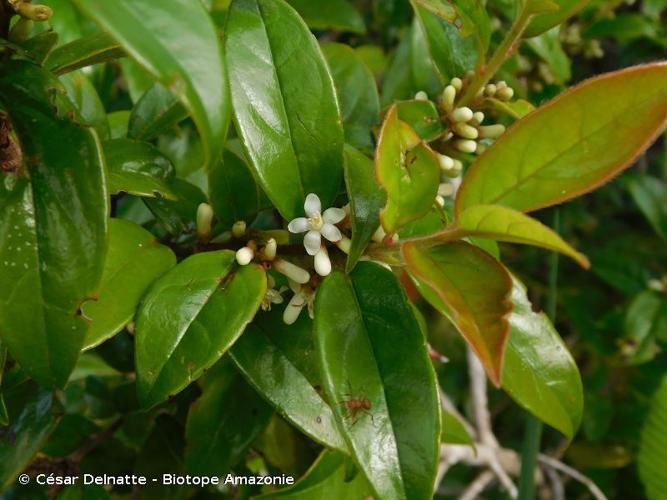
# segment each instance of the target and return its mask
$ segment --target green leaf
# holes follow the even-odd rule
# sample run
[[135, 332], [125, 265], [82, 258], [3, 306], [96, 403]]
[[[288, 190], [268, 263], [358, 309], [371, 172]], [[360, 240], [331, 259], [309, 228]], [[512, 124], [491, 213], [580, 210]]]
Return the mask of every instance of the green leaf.
[[44, 62], [44, 66], [55, 74], [59, 75], [67, 73], [84, 67], [109, 61], [125, 56], [125, 52], [115, 39], [108, 34], [103, 32], [90, 35], [60, 46], [52, 51]]
[[209, 192], [210, 200], [219, 222], [228, 230], [237, 221], [245, 221], [249, 224], [254, 220], [259, 211], [272, 206], [259, 186], [257, 185], [249, 167], [239, 153], [231, 149], [224, 149], [222, 161], [213, 166], [208, 172]]
[[177, 195], [170, 189], [169, 182], [174, 176], [174, 168], [170, 161], [150, 143], [121, 138], [105, 141], [103, 146], [107, 161], [109, 188], [110, 194], [117, 194], [123, 192], [137, 196], [156, 197], [161, 197], [169, 199], [177, 199]]
[[206, 202], [206, 198], [203, 192], [194, 185], [179, 178], [174, 178], [168, 187], [176, 194], [178, 200], [170, 200], [162, 198], [143, 198], [144, 202], [151, 212], [166, 231], [175, 236], [186, 234], [194, 233], [196, 226], [196, 216], [198, 207], [200, 203]]
[[286, 326], [278, 316], [272, 313], [265, 321], [254, 321], [230, 350], [230, 356], [251, 385], [265, 398], [271, 403], [282, 416], [311, 438], [325, 446], [346, 452], [347, 447], [335, 424], [332, 410], [315, 389], [311, 372], [318, 370], [317, 366], [309, 366], [308, 362], [314, 355], [312, 341], [312, 322], [304, 316], [291, 326]]
[[324, 450], [306, 472], [293, 486], [255, 497], [259, 500], [267, 500], [275, 498], [298, 500], [305, 500], [323, 498], [350, 499], [357, 499], [368, 498], [372, 496], [372, 491], [363, 474], [356, 470], [353, 477], [349, 478], [350, 462], [342, 453], [328, 450]]
[[94, 127], [100, 138], [107, 139], [109, 135], [109, 126], [105, 109], [93, 84], [81, 73], [71, 73], [60, 77], [60, 81], [65, 88], [70, 99], [79, 112], [80, 116], [86, 124]]
[[398, 118], [412, 127], [419, 136], [424, 140], [428, 142], [433, 141], [444, 133], [445, 129], [443, 125], [438, 111], [434, 102], [430, 101], [411, 100], [407, 101], [401, 101], [396, 103], [398, 114]]
[[536, 36], [547, 31], [553, 27], [562, 23], [582, 10], [589, 2], [589, 0], [555, 0], [549, 3], [555, 3], [559, 8], [556, 10], [551, 10], [537, 15], [532, 18], [528, 26], [524, 32], [524, 37], [528, 38]]
[[[349, 278], [338, 272], [332, 273], [318, 288], [315, 309], [315, 336], [324, 379], [323, 386], [331, 404], [340, 429], [348, 444], [356, 461], [380, 498], [405, 499], [431, 499], [438, 457], [440, 417], [437, 389], [423, 334], [399, 283], [391, 272], [373, 263], [359, 263]], [[367, 405], [367, 409], [354, 412], [347, 408], [352, 401]]]
[[583, 255], [575, 250], [555, 232], [535, 219], [515, 210], [505, 207], [494, 205], [476, 205], [462, 211], [457, 217], [453, 225], [445, 230], [430, 237], [440, 241], [448, 241], [470, 237], [488, 238], [498, 241], [532, 245], [560, 252], [572, 258], [585, 268], [591, 267], [588, 259]]
[[457, 444], [474, 446], [474, 441], [459, 418], [455, 415], [443, 409], [442, 412], [441, 436], [440, 438], [442, 443], [451, 444]]
[[7, 349], [0, 341], [0, 426], [7, 426], [9, 423], [9, 417], [7, 409], [4, 398], [4, 395], [1, 387], [2, 385], [2, 380], [7, 359]]
[[554, 28], [537, 37], [527, 40], [526, 44], [545, 62], [546, 62], [555, 83], [563, 85], [571, 79], [571, 63], [568, 56], [563, 48], [561, 40], [561, 32], [559, 28]]
[[661, 180], [647, 175], [643, 175], [633, 179], [629, 185], [630, 192], [635, 202], [645, 216], [653, 227], [655, 231], [663, 240], [667, 241], [667, 202], [667, 184]]
[[652, 360], [660, 350], [656, 341], [667, 341], [667, 300], [659, 294], [650, 290], [645, 290], [637, 295], [631, 302], [627, 309], [624, 321], [624, 337], [620, 339], [621, 353], [625, 361], [630, 365], [640, 364]]
[[382, 225], [388, 234], [392, 234], [406, 224], [426, 214], [434, 204], [440, 178], [440, 167], [434, 152], [424, 144], [410, 127], [398, 119], [397, 109], [395, 105], [389, 109], [381, 131], [375, 159], [375, 170], [377, 178], [387, 194], [387, 203], [381, 214]]
[[103, 157], [98, 139], [93, 130], [66, 118], [76, 114], [58, 81], [47, 72], [25, 61], [7, 61], [2, 64], [0, 72], [0, 99], [12, 122], [22, 146], [23, 166], [16, 171], [3, 170], [0, 175], [0, 280], [4, 285], [0, 289], [0, 334], [11, 355], [29, 375], [44, 385], [63, 386], [76, 362], [89, 324], [80, 316], [80, 304], [94, 294], [102, 274], [107, 243], [106, 232], [108, 209]]
[[667, 63], [655, 63], [623, 70], [592, 79], [562, 94], [518, 122], [497, 140], [468, 170], [456, 200], [457, 213], [473, 205], [484, 204], [503, 205], [522, 211], [529, 211], [560, 203], [593, 190], [632, 164], [639, 154], [652, 143], [667, 121]]
[[343, 166], [343, 130], [332, 79], [317, 41], [294, 10], [281, 0], [234, 0], [229, 11], [226, 35], [227, 60], [230, 68], [230, 82], [236, 125], [249, 159], [264, 190], [285, 219], [290, 220], [303, 214], [303, 201], [308, 193], [316, 193], [325, 207], [331, 206], [340, 188]]
[[501, 387], [521, 406], [546, 423], [563, 433], [569, 440], [573, 438], [581, 422], [583, 410], [583, 388], [578, 368], [567, 347], [544, 313], [535, 313], [526, 295], [526, 289], [518, 280], [514, 278], [512, 294], [513, 311], [509, 317], [510, 333], [506, 348]]
[[84, 316], [91, 320], [91, 326], [87, 333], [84, 343], [84, 349], [92, 348], [116, 334], [134, 317], [139, 301], [152, 282], [175, 265], [176, 261], [175, 255], [169, 248], [159, 244], [153, 235], [134, 223], [119, 219], [111, 219], [109, 225], [109, 246], [99, 293], [96, 300], [85, 303], [82, 308]]
[[452, 23], [456, 20], [457, 14], [455, 9], [448, 0], [414, 0], [414, 3], [423, 7], [447, 22]]
[[356, 52], [348, 45], [337, 43], [329, 43], [321, 47], [326, 58], [333, 77], [341, 110], [346, 143], [366, 152], [370, 152], [374, 150], [374, 145], [371, 128], [379, 122], [380, 103], [375, 80], [373, 75]]
[[470, 244], [461, 241], [430, 248], [421, 248], [417, 243], [406, 243], [401, 247], [410, 274], [414, 279], [421, 294], [437, 309], [449, 318], [477, 354], [493, 383], [500, 386], [503, 364], [503, 355], [509, 332], [509, 315], [512, 309], [510, 298], [512, 287], [510, 275], [498, 261], [482, 250]]
[[226, 76], [223, 58], [215, 26], [201, 3], [188, 0], [172, 0], [167, 3], [156, 3], [151, 0], [119, 0], [111, 3], [105, 0], [74, 0], [75, 4], [112, 36], [137, 62], [181, 99], [190, 112], [203, 139], [208, 164], [217, 161], [222, 150], [229, 120], [229, 99], [226, 93]]
[[364, 34], [366, 30], [362, 16], [348, 0], [288, 0], [288, 2], [300, 15], [310, 28], [319, 30], [326, 29], [330, 29], [360, 34]]
[[646, 490], [648, 500], [663, 500], [667, 495], [667, 446], [665, 430], [667, 426], [667, 377], [664, 377], [660, 386], [653, 396], [649, 413], [642, 427], [640, 446], [638, 456], [639, 475]]
[[58, 42], [58, 34], [53, 31], [44, 31], [37, 34], [21, 44], [22, 48], [28, 51], [33, 59], [38, 63], [43, 65], [44, 60], [49, 56]]
[[386, 205], [386, 196], [378, 184], [375, 177], [373, 162], [364, 155], [347, 144], [345, 150], [345, 178], [350, 204], [352, 231], [351, 244], [347, 260], [346, 271], [351, 271], [369, 243], [372, 236], [380, 224], [380, 210]]
[[33, 399], [29, 400], [22, 408], [20, 414], [14, 419], [12, 424], [8, 429], [4, 430], [3, 435], [0, 439], [0, 490], [4, 490], [14, 483], [15, 479], [25, 468], [33, 457], [41, 448], [58, 423], [61, 410], [58, 406], [53, 393], [40, 388]]
[[210, 475], [223, 476], [243, 458], [248, 448], [259, 435], [267, 424], [272, 414], [272, 410], [229, 364], [224, 360], [205, 376], [201, 397], [191, 405], [188, 414], [185, 435], [186, 440], [185, 461], [188, 472], [199, 475]]
[[150, 140], [162, 132], [174, 126], [188, 116], [187, 110], [178, 98], [163, 85], [156, 83], [142, 96], [132, 110], [129, 121], [127, 134], [129, 138], [144, 140]]
[[242, 267], [237, 271], [232, 270], [235, 264], [234, 252], [226, 250], [196, 254], [184, 260], [154, 283], [142, 302], [136, 316], [136, 355], [138, 396], [144, 407], [150, 407], [178, 392], [202, 374], [205, 369], [213, 365], [239, 337], [258, 309], [266, 290], [266, 277], [262, 268], [254, 264]]

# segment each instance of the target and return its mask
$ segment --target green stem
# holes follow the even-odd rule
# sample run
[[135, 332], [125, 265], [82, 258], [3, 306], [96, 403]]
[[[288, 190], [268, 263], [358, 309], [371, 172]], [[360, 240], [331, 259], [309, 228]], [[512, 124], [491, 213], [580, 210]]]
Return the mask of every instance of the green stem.
[[[526, 418], [526, 426], [521, 456], [521, 470], [519, 482], [519, 489], [518, 500], [533, 500], [535, 497], [535, 489], [534, 478], [541, 441], [543, 426], [542, 422], [531, 414], [528, 414]], [[552, 321], [555, 321], [557, 300], [557, 287], [559, 260], [559, 254], [556, 252], [552, 252], [549, 257], [548, 295], [547, 294], [546, 313]], [[560, 225], [560, 220], [558, 208], [554, 211], [553, 227], [554, 231], [558, 232]]]
[[478, 93], [491, 79], [497, 72], [514, 50], [529, 22], [532, 17], [532, 13], [524, 7], [512, 26], [509, 32], [499, 47], [498, 47], [486, 66], [476, 73], [456, 106], [462, 107], [467, 105], [476, 97]]

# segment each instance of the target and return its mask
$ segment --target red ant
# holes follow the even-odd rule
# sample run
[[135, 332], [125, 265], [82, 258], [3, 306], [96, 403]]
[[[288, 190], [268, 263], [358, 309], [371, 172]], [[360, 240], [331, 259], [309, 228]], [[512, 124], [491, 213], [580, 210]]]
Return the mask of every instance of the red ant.
[[346, 418], [350, 418], [353, 419], [351, 426], [355, 425], [359, 419], [361, 414], [366, 414], [370, 417], [374, 426], [374, 421], [372, 413], [370, 411], [372, 407], [371, 401], [363, 395], [359, 397], [354, 397], [350, 394], [344, 394], [348, 399], [343, 400], [340, 404], [343, 405], [347, 412]]

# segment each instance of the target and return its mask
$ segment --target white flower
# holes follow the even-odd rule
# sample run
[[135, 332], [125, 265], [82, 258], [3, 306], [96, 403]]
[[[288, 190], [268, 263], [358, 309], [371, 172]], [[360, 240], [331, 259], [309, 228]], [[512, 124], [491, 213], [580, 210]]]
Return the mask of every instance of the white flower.
[[289, 279], [289, 287], [295, 293], [283, 312], [283, 320], [285, 324], [290, 325], [294, 323], [298, 318], [303, 308], [307, 306], [309, 315], [312, 320], [314, 316], [313, 311], [313, 307], [315, 296], [315, 292], [310, 286], [297, 283]]
[[312, 193], [307, 195], [304, 205], [304, 209], [307, 217], [300, 217], [292, 220], [288, 225], [288, 230], [293, 233], [301, 233], [306, 232], [304, 239], [304, 246], [309, 255], [316, 255], [321, 250], [321, 237], [335, 243], [341, 239], [342, 235], [339, 229], [334, 225], [345, 218], [345, 211], [340, 208], [328, 208], [321, 214], [321, 203], [319, 197]]

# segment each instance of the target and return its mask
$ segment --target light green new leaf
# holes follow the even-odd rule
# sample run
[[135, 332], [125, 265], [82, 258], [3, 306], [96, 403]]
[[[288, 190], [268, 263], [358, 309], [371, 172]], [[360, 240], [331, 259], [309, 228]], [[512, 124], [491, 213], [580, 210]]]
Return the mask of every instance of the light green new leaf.
[[449, 318], [477, 354], [494, 384], [500, 385], [503, 366], [503, 356], [509, 332], [508, 318], [512, 308], [510, 297], [512, 286], [510, 275], [498, 261], [482, 250], [470, 244], [461, 241], [430, 248], [421, 248], [418, 243], [406, 243], [401, 248], [410, 274], [413, 278], [420, 292], [429, 303]]
[[[315, 310], [315, 329], [316, 343], [323, 374], [323, 385], [340, 429], [358, 465], [363, 471], [379, 498], [404, 499], [431, 499], [436, 470], [440, 429], [440, 410], [434, 372], [427, 353], [426, 342], [402, 288], [393, 273], [374, 263], [358, 263], [350, 278], [339, 272], [332, 273], [318, 288]], [[368, 408], [350, 411], [349, 404], [353, 401]]]
[[654, 140], [667, 122], [667, 62], [635, 67], [594, 78], [562, 94], [518, 122], [497, 140], [468, 170], [456, 200], [456, 212], [475, 205], [484, 204], [503, 205], [522, 211], [529, 211], [560, 203], [595, 189], [629, 166]]
[[374, 171], [373, 161], [349, 145], [345, 145], [345, 180], [349, 197], [352, 227], [352, 238], [346, 266], [347, 272], [351, 271], [369, 243], [373, 234], [378, 228], [380, 224], [380, 210], [386, 205], [386, 195], [377, 183]]
[[643, 175], [632, 180], [629, 185], [629, 189], [635, 202], [653, 227], [657, 234], [667, 242], [667, 183], [657, 178], [646, 175]]
[[397, 102], [398, 118], [412, 127], [423, 140], [431, 142], [443, 134], [445, 130], [437, 108], [433, 101], [409, 100]]
[[272, 313], [265, 318], [259, 315], [254, 322], [247, 327], [246, 331], [230, 350], [230, 356], [251, 385], [266, 399], [271, 403], [282, 416], [311, 438], [325, 446], [346, 452], [347, 446], [336, 426], [331, 408], [322, 398], [313, 386], [321, 384], [319, 380], [312, 380], [314, 374], [319, 375], [319, 367], [314, 364], [314, 351], [312, 337], [312, 322], [303, 314], [295, 324], [287, 326], [278, 315]]
[[98, 297], [82, 306], [84, 316], [91, 320], [91, 326], [85, 338], [84, 349], [92, 348], [119, 332], [134, 316], [139, 301], [152, 282], [176, 264], [176, 257], [169, 248], [159, 244], [152, 234], [132, 222], [119, 219], [111, 219], [109, 225], [109, 246]]
[[103, 146], [107, 161], [109, 188], [110, 194], [117, 194], [123, 192], [138, 196], [155, 197], [160, 197], [174, 200], [177, 196], [170, 187], [169, 182], [174, 176], [174, 168], [169, 159], [150, 143], [121, 138], [104, 141]]
[[[14, 171], [3, 170], [0, 174], [0, 336], [13, 357], [29, 375], [45, 385], [63, 386], [77, 360], [88, 326], [80, 311], [80, 305], [94, 294], [101, 278], [106, 250], [108, 208], [102, 151], [97, 137], [91, 128], [82, 125], [63, 88], [51, 74], [28, 62], [15, 60], [2, 63], [0, 67], [0, 99], [18, 136], [22, 150], [23, 164]], [[69, 115], [80, 122], [71, 121]]]
[[426, 146], [409, 126], [398, 119], [397, 108], [394, 104], [388, 112], [381, 131], [375, 159], [375, 170], [377, 178], [387, 194], [387, 203], [381, 214], [382, 225], [388, 234], [392, 234], [406, 224], [423, 216], [430, 210], [434, 203], [440, 179], [440, 167], [434, 152]]
[[307, 194], [314, 193], [319, 196], [324, 207], [331, 206], [340, 189], [343, 170], [343, 128], [332, 79], [317, 41], [294, 9], [282, 0], [234, 0], [229, 11], [226, 32], [226, 50], [236, 127], [257, 177], [265, 192], [285, 219], [290, 220], [303, 214], [303, 204]]
[[366, 29], [362, 16], [348, 0], [288, 0], [288, 3], [295, 9], [308, 25], [311, 29], [333, 29], [339, 31], [346, 31], [361, 34], [366, 33]]
[[64, 45], [59, 46], [50, 53], [44, 63], [45, 67], [54, 73], [58, 75], [64, 74], [80, 68], [113, 60], [125, 56], [125, 52], [116, 40], [107, 33], [97, 33], [73, 41]]
[[346, 142], [356, 148], [369, 153], [373, 151], [374, 146], [371, 128], [378, 123], [380, 108], [379, 97], [374, 76], [357, 53], [350, 47], [344, 44], [336, 43], [328, 43], [322, 48], [332, 74], [336, 87], [338, 100], [340, 105]]
[[205, 369], [211, 366], [223, 355], [242, 333], [257, 311], [266, 291], [266, 275], [260, 266], [251, 264], [234, 271], [235, 262], [234, 253], [228, 250], [196, 254], [184, 260], [154, 283], [142, 302], [136, 316], [136, 345], [137, 389], [139, 398], [144, 407], [150, 407], [178, 392], [202, 374]]
[[174, 126], [188, 116], [187, 110], [176, 96], [160, 83], [156, 83], [147, 91], [141, 97], [132, 110], [128, 124], [128, 130], [127, 134], [129, 138], [144, 140], [150, 140], [162, 132]]
[[441, 437], [441, 442], [449, 444], [458, 444], [474, 446], [474, 440], [461, 421], [457, 416], [443, 409], [442, 412]]
[[667, 378], [666, 376], [652, 398], [651, 408], [642, 429], [638, 460], [639, 474], [649, 500], [662, 500], [667, 497], [667, 435], [664, 431], [667, 427]]
[[230, 104], [227, 92], [226, 74], [218, 35], [211, 19], [201, 3], [188, 0], [173, 0], [157, 3], [152, 0], [74, 0], [75, 4], [106, 31], [144, 68], [179, 97], [190, 111], [205, 144], [207, 163], [217, 161], [223, 147], [229, 121]]
[[[562, 23], [579, 12], [588, 4], [589, 0], [553, 0], [549, 2], [554, 4], [559, 8], [555, 9], [544, 9], [544, 12], [534, 16], [531, 20], [528, 26], [524, 32], [524, 37], [528, 38], [536, 36], [547, 31], [553, 27]], [[532, 0], [536, 3], [536, 0]]]
[[533, 312], [524, 285], [514, 278], [513, 282], [512, 297], [513, 310], [509, 318], [510, 332], [505, 353], [504, 367], [501, 386], [516, 402], [541, 420], [563, 433], [569, 440], [573, 438], [580, 424], [583, 412], [583, 391], [581, 379], [576, 363], [569, 352], [567, 347], [545, 314]]
[[368, 482], [360, 471], [354, 468], [354, 475], [350, 479], [350, 459], [341, 453], [325, 449], [306, 472], [294, 485], [280, 490], [255, 497], [258, 500], [268, 500], [276, 498], [294, 500], [308, 500], [328, 498], [337, 499], [364, 499], [372, 497], [372, 490]]
[[591, 267], [586, 257], [574, 249], [552, 230], [535, 219], [513, 209], [496, 205], [476, 205], [462, 211], [457, 217], [453, 225], [440, 233], [436, 233], [432, 237], [439, 241], [449, 241], [469, 237], [475, 237], [492, 239], [498, 241], [532, 245], [560, 252], [572, 258], [585, 268]]
[[244, 380], [225, 357], [202, 380], [202, 396], [191, 405], [188, 413], [185, 434], [186, 443], [185, 460], [187, 471], [193, 474], [223, 476], [242, 459], [250, 446], [266, 426], [272, 414], [272, 410]]

